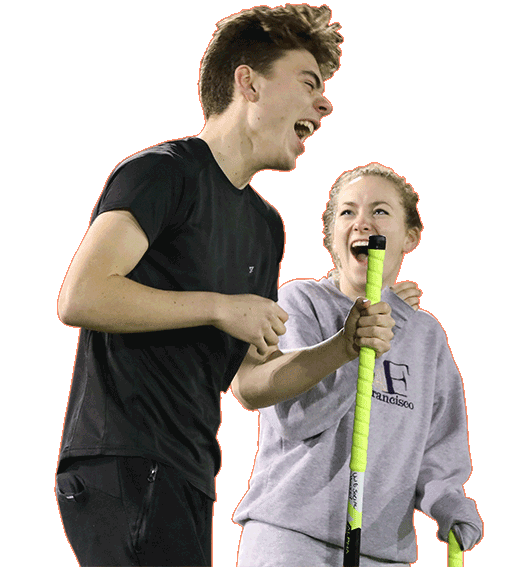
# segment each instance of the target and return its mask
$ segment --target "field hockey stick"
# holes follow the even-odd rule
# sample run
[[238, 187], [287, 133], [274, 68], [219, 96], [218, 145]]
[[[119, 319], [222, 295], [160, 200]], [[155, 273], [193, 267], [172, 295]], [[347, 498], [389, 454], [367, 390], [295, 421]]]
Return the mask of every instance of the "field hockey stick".
[[[359, 567], [364, 479], [367, 462], [367, 452], [372, 391], [375, 363], [375, 350], [368, 347], [361, 347], [359, 357], [358, 379], [353, 430], [353, 438], [350, 463], [350, 476], [348, 500], [346, 529], [344, 545], [344, 567]], [[366, 298], [373, 304], [380, 302], [382, 285], [383, 263], [385, 254], [386, 238], [381, 235], [373, 235], [369, 237], [368, 256], [368, 264], [366, 284]]]
[[452, 530], [451, 529], [449, 533], [448, 550], [448, 567], [463, 567], [463, 552], [456, 539]]

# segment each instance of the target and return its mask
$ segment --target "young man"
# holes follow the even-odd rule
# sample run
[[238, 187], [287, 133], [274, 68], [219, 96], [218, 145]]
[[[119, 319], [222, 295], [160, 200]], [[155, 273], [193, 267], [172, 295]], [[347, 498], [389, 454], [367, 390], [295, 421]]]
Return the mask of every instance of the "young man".
[[266, 355], [285, 331], [286, 313], [277, 306], [277, 280], [284, 239], [280, 215], [247, 185], [256, 172], [266, 169], [291, 170], [304, 149], [303, 143], [333, 108], [323, 94], [323, 83], [338, 69], [341, 38], [338, 24], [330, 24], [330, 9], [303, 5], [275, 8], [257, 7], [221, 21], [202, 62], [200, 88], [206, 124], [200, 136], [168, 142], [143, 151], [122, 162], [111, 174], [93, 212], [90, 227], [69, 268], [58, 301], [59, 318], [64, 323], [81, 329], [57, 472], [57, 495], [66, 534], [81, 565], [168, 565], [203, 566], [211, 564], [211, 532], [214, 479], [221, 464], [216, 436], [220, 421], [220, 392], [227, 390], [251, 344], [253, 358]]

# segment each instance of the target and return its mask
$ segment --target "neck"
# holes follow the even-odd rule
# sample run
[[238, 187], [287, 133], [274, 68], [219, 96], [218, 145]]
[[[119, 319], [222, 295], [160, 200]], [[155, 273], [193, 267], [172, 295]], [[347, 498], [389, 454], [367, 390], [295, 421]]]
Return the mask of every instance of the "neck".
[[[339, 290], [353, 301], [354, 301], [359, 297], [366, 297], [366, 290], [365, 285], [357, 287], [352, 285], [352, 284], [343, 274], [339, 269], [336, 269], [331, 272], [330, 276]], [[391, 278], [385, 277], [382, 284], [382, 289], [393, 286], [396, 282], [396, 278]]]
[[246, 187], [252, 178], [261, 168], [256, 165], [252, 151], [254, 146], [239, 123], [231, 118], [228, 113], [210, 118], [198, 137], [206, 142], [219, 166], [233, 185], [239, 189]]
[[357, 288], [353, 288], [348, 280], [347, 281], [339, 271], [334, 277], [334, 280], [338, 288], [343, 294], [347, 296], [353, 301], [355, 301], [357, 297], [365, 297], [365, 286]]

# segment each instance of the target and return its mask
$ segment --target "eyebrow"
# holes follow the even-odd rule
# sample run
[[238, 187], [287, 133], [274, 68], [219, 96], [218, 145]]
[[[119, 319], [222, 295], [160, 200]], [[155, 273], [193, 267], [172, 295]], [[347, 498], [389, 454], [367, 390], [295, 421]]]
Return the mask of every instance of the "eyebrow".
[[312, 71], [308, 70], [304, 70], [300, 72], [302, 75], [306, 75], [311, 77], [314, 80], [315, 84], [317, 90], [321, 90], [322, 93], [324, 90], [322, 83], [318, 75]]
[[[391, 208], [393, 208], [391, 204], [385, 201], [376, 201], [370, 204], [372, 205], [370, 206], [375, 207], [381, 205], [381, 204], [389, 206]], [[348, 201], [349, 202], [346, 202], [342, 203], [342, 206], [357, 206], [357, 203]]]

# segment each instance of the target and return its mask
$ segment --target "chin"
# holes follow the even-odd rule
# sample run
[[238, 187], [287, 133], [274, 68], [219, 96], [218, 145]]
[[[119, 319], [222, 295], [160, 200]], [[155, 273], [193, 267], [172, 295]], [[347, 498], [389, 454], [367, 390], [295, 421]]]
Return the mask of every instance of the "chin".
[[290, 158], [282, 157], [268, 165], [266, 168], [267, 169], [279, 171], [285, 171], [285, 172], [294, 170], [296, 167], [296, 158]]
[[292, 162], [288, 164], [284, 164], [284, 167], [279, 171], [293, 171], [296, 167], [297, 164], [295, 159]]

